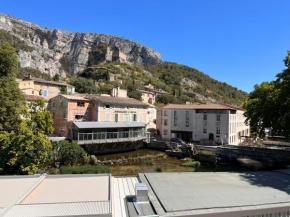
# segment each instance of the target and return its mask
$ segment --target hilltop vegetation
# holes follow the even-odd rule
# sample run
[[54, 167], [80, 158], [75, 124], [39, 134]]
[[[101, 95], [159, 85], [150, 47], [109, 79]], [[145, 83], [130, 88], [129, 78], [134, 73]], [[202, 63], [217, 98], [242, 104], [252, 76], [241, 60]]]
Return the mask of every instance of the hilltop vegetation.
[[[211, 78], [203, 73], [193, 68], [175, 63], [166, 62], [156, 65], [151, 65], [144, 67], [115, 62], [104, 62], [87, 69], [78, 75], [78, 76], [96, 80], [99, 86], [98, 92], [103, 93], [108, 91], [119, 83], [121, 83], [121, 88], [128, 90], [128, 95], [133, 98], [140, 99], [142, 94], [137, 90], [142, 88], [143, 84], [150, 84], [169, 93], [169, 95], [159, 95], [157, 99], [157, 104], [160, 103], [164, 104], [173, 103], [198, 102], [202, 103], [209, 102], [224, 102], [240, 106], [247, 96], [246, 92], [241, 91], [236, 88], [224, 83]], [[114, 77], [114, 81], [110, 81], [110, 77]]]
[[168, 62], [164, 62], [157, 65], [147, 66], [146, 69], [152, 73], [156, 77], [157, 77], [170, 87], [179, 87], [188, 95], [199, 94], [205, 97], [205, 101], [212, 99], [216, 99], [215, 100], [237, 105], [241, 105], [246, 98], [247, 97], [247, 93], [229, 85], [227, 83], [218, 81], [199, 71], [193, 68], [175, 63]]

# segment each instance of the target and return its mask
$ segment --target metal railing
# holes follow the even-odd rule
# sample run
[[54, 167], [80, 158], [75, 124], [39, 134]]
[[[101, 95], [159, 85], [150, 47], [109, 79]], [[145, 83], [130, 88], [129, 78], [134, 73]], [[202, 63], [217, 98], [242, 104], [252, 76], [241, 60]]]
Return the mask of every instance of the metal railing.
[[77, 139], [79, 144], [83, 143], [92, 142], [105, 142], [110, 140], [111, 141], [122, 141], [139, 140], [147, 138], [143, 130], [137, 130], [139, 131], [135, 131], [117, 132], [109, 132], [89, 133], [78, 133], [78, 139]]

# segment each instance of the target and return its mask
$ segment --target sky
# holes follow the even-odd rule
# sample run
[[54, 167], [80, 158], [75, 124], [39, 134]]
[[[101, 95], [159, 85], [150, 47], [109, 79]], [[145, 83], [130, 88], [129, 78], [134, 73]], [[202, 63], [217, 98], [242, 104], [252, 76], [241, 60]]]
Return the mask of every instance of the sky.
[[108, 1], [92, 0], [73, 1], [61, 0], [42, 1], [22, 0], [6, 1], [2, 0], [0, 6], [0, 13], [9, 14], [15, 17], [29, 21], [48, 28], [57, 28], [75, 32], [87, 32], [108, 34], [126, 38], [140, 43], [155, 50], [160, 53], [163, 61], [168, 61], [186, 65], [197, 69], [215, 79], [229, 84], [247, 92], [251, 92], [255, 84], [259, 84], [264, 81], [270, 81], [275, 79], [275, 75], [285, 68], [283, 61], [290, 47], [290, 16], [289, 12], [290, 0], [162, 0], [112, 0]]

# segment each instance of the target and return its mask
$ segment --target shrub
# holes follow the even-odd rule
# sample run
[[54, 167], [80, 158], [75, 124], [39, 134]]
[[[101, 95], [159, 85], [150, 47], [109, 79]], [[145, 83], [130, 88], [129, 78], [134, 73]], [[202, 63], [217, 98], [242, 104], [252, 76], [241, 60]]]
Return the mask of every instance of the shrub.
[[199, 168], [201, 164], [200, 163], [199, 161], [187, 161], [189, 162], [182, 163], [181, 166], [188, 167], [190, 167]]
[[200, 155], [213, 156], [215, 156], [215, 154], [211, 152], [207, 151], [198, 151], [197, 154]]
[[157, 167], [156, 170], [158, 172], [162, 172], [163, 171], [162, 167]]
[[78, 145], [76, 141], [74, 141], [70, 142], [66, 140], [62, 140], [64, 141], [52, 142], [52, 150], [49, 155], [50, 160], [53, 165], [54, 166], [56, 162], [60, 162], [59, 163], [60, 166], [65, 165], [74, 165], [81, 164], [89, 162], [89, 160], [86, 153], [83, 149], [83, 148]]
[[144, 162], [146, 163], [145, 164], [149, 166], [151, 166], [155, 164], [153, 160], [148, 160]]
[[60, 169], [60, 174], [93, 174], [110, 173], [111, 171], [112, 170], [108, 167], [104, 166], [97, 166], [87, 165], [83, 165], [81, 166], [73, 166], [75, 167], [67, 166], [61, 166]]

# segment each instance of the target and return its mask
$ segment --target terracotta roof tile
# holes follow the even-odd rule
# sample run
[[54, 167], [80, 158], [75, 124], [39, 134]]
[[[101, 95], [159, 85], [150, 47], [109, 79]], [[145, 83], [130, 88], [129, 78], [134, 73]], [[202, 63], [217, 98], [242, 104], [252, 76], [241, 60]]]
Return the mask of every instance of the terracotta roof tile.
[[90, 99], [84, 98], [88, 95], [86, 94], [73, 94], [69, 95], [65, 94], [62, 94], [60, 95], [68, 99], [73, 100], [80, 100], [87, 101], [91, 101]]
[[93, 98], [103, 103], [114, 104], [126, 105], [137, 106], [143, 106], [147, 107], [150, 106], [138, 100], [131, 98], [115, 97], [107, 96], [93, 95], [89, 95], [85, 97], [88, 98]]
[[215, 109], [222, 110], [237, 110], [239, 109], [227, 106], [220, 104], [169, 104], [165, 106], [161, 109], [207, 109], [211, 110]]
[[64, 86], [68, 86], [73, 87], [73, 86], [66, 83], [57, 82], [53, 81], [49, 81], [41, 78], [31, 77], [26, 77], [22, 80], [31, 80], [41, 83], [51, 84], [55, 85]]
[[27, 101], [33, 101], [39, 99], [44, 99], [45, 101], [49, 101], [47, 99], [41, 96], [33, 95], [25, 95], [26, 102]]

